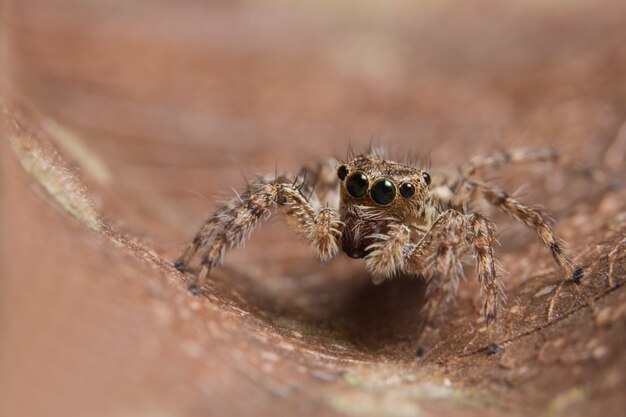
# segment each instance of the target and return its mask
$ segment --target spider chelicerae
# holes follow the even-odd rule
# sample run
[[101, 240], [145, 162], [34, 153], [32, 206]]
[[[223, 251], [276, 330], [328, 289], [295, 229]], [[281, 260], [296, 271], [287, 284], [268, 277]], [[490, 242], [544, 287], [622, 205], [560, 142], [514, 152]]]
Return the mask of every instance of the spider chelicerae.
[[351, 155], [345, 163], [332, 158], [306, 167], [297, 175], [286, 173], [261, 176], [241, 194], [220, 206], [203, 225], [175, 263], [177, 269], [184, 270], [198, 251], [202, 253], [200, 269], [188, 289], [197, 294], [211, 270], [221, 264], [226, 251], [235, 247], [246, 238], [261, 219], [269, 217], [274, 207], [284, 215], [290, 227], [311, 246], [321, 263], [329, 261], [341, 250], [351, 258], [363, 258], [374, 283], [378, 284], [397, 275], [419, 275], [426, 278], [427, 288], [423, 316], [426, 323], [430, 322], [441, 308], [455, 297], [462, 271], [462, 259], [471, 252], [475, 260], [477, 276], [484, 299], [483, 310], [487, 323], [495, 321], [504, 296], [499, 278], [499, 267], [493, 253], [497, 226], [483, 215], [467, 208], [477, 200], [484, 200], [536, 232], [564, 274], [564, 279], [578, 283], [583, 275], [583, 270], [572, 263], [563, 250], [544, 214], [535, 208], [518, 201], [501, 189], [482, 180], [479, 174], [483, 168], [535, 162], [558, 162], [558, 154], [550, 149], [515, 149], [469, 160], [454, 176], [429, 173], [413, 164], [393, 162], [376, 152], [360, 155]]

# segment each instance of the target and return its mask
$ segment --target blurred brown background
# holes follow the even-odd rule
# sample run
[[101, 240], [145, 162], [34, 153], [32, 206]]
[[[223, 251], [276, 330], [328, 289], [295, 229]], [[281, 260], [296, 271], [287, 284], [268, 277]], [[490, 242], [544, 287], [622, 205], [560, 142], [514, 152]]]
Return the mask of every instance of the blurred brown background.
[[[435, 345], [422, 359], [415, 356], [422, 285], [416, 280], [392, 281], [376, 288], [369, 283], [361, 263], [341, 258], [322, 268], [278, 219], [262, 226], [244, 247], [229, 254], [224, 268], [216, 272], [204, 297], [188, 295], [183, 278], [169, 264], [219, 199], [244, 186], [245, 177], [279, 168], [292, 171], [317, 158], [346, 155], [349, 141], [358, 151], [374, 140], [392, 148], [429, 154], [433, 168], [453, 168], [471, 156], [513, 147], [549, 145], [585, 165], [603, 169], [616, 185], [624, 179], [626, 138], [626, 3], [620, 0], [442, 1], [304, 1], [6, 0], [1, 4], [3, 126], [0, 159], [0, 416], [60, 415], [155, 416], [249, 415], [621, 415], [625, 374], [624, 244], [626, 211], [623, 187], [598, 184], [577, 174], [547, 166], [516, 168], [487, 175], [510, 192], [527, 183], [523, 200], [543, 206], [558, 222], [555, 229], [590, 273], [580, 292], [564, 287], [555, 322], [545, 322], [545, 309], [560, 280], [547, 253], [524, 228], [504, 223], [498, 252], [506, 270], [509, 300], [497, 334], [504, 351], [489, 356], [472, 267]], [[617, 287], [606, 286], [610, 274]]]

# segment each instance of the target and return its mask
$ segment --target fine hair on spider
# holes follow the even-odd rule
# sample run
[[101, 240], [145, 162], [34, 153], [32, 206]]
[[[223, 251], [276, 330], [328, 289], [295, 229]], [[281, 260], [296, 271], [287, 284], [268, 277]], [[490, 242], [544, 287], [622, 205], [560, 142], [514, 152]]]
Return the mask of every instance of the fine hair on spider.
[[478, 200], [488, 203], [536, 233], [550, 252], [566, 281], [577, 283], [583, 278], [583, 269], [575, 265], [565, 253], [545, 214], [536, 208], [521, 202], [500, 188], [481, 178], [480, 173], [486, 168], [501, 168], [509, 164], [524, 164], [536, 162], [558, 162], [558, 155], [554, 150], [521, 148], [474, 158], [459, 168], [457, 176], [444, 175], [416, 163], [415, 155], [402, 163], [389, 159], [373, 145], [368, 153], [356, 154], [350, 146], [346, 160], [332, 158], [307, 165], [296, 175], [285, 172], [258, 176], [242, 193], [219, 206], [202, 225], [175, 263], [176, 269], [185, 270], [197, 252], [201, 253], [200, 269], [189, 287], [192, 292], [198, 293], [212, 269], [220, 265], [227, 251], [239, 245], [262, 219], [268, 217], [274, 209], [282, 214], [293, 231], [310, 245], [320, 262], [328, 262], [341, 250], [351, 258], [363, 259], [373, 283], [378, 284], [397, 275], [420, 275], [426, 278], [427, 288], [423, 316], [424, 323], [430, 324], [455, 297], [462, 272], [462, 262], [470, 253], [475, 260], [477, 277], [483, 299], [483, 313], [488, 325], [496, 319], [504, 299], [504, 294], [500, 278], [501, 270], [494, 253], [494, 244], [497, 238], [496, 225], [482, 214], [469, 209]]

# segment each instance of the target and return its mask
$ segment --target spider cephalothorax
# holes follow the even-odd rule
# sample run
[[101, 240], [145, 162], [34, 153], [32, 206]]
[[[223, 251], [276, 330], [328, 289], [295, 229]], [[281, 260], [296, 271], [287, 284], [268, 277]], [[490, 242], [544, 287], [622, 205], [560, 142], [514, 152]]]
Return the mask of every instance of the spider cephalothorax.
[[376, 236], [387, 232], [389, 224], [404, 224], [410, 227], [424, 226], [426, 213], [432, 209], [432, 202], [429, 189], [430, 175], [425, 171], [395, 162], [370, 156], [360, 156], [345, 164], [341, 164], [336, 173], [341, 182], [340, 187], [341, 202], [339, 211], [341, 220], [344, 225], [341, 244], [343, 251], [352, 258], [363, 258], [368, 253], [368, 249], [376, 240]]
[[428, 281], [424, 317], [429, 322], [441, 307], [454, 297], [462, 274], [461, 261], [470, 252], [475, 260], [477, 276], [484, 299], [483, 311], [488, 322], [495, 319], [503, 297], [493, 248], [496, 236], [496, 226], [482, 215], [467, 208], [473, 200], [482, 199], [529, 227], [537, 233], [567, 278], [578, 283], [584, 272], [574, 265], [564, 253], [549, 224], [539, 210], [518, 201], [502, 190], [481, 180], [478, 175], [482, 168], [539, 161], [555, 161], [556, 155], [553, 151], [520, 149], [474, 159], [460, 169], [458, 177], [433, 176], [416, 166], [394, 162], [377, 155], [361, 155], [342, 163], [333, 158], [304, 168], [302, 177], [289, 174], [262, 176], [243, 193], [219, 207], [202, 226], [174, 265], [183, 271], [199, 249], [203, 251], [200, 271], [190, 289], [197, 293], [212, 268], [220, 264], [226, 251], [238, 245], [274, 206], [283, 213], [292, 229], [311, 245], [320, 261], [328, 261], [338, 253], [340, 248], [351, 258], [363, 258], [374, 283], [379, 283], [398, 274], [423, 276]]

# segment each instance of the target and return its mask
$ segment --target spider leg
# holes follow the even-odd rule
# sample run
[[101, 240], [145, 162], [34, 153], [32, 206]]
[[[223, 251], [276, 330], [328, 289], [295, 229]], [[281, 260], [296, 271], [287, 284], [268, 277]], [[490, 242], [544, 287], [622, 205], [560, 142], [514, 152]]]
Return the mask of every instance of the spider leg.
[[460, 169], [461, 176], [455, 184], [460, 185], [483, 169], [488, 168], [501, 168], [510, 164], [525, 164], [543, 162], [555, 163], [560, 160], [560, 156], [556, 150], [552, 148], [518, 148], [497, 152], [489, 155], [473, 157], [465, 164]]
[[602, 170], [590, 168], [563, 156], [556, 149], [548, 147], [542, 147], [540, 148], [518, 148], [498, 152], [485, 156], [481, 156], [475, 157], [461, 167], [459, 177], [454, 183], [451, 189], [456, 191], [460, 189], [464, 183], [476, 175], [480, 171], [487, 168], [502, 168], [508, 165], [518, 165], [536, 163], [549, 163], [558, 165], [563, 168], [577, 173], [601, 184], [608, 184], [609, 180], [606, 174]]
[[[464, 189], [468, 184], [474, 178], [483, 170], [489, 168], [502, 168], [508, 165], [518, 165], [543, 162], [552, 163], [559, 163], [562, 165], [567, 166], [563, 159], [554, 148], [520, 148], [507, 150], [498, 152], [484, 156], [478, 156], [471, 158], [468, 162], [461, 166], [457, 175], [437, 175], [433, 176], [433, 182], [431, 187], [434, 200], [443, 205], [463, 211], [468, 198], [464, 193]], [[569, 163], [570, 167], [574, 165]]]
[[489, 221], [479, 214], [475, 213], [470, 213], [468, 217], [472, 232], [472, 243], [476, 260], [477, 269], [477, 273], [482, 293], [485, 298], [485, 302], [483, 306], [483, 311], [488, 324], [496, 319], [500, 306], [500, 299], [504, 299], [504, 294], [501, 283], [498, 278], [498, 265], [495, 258], [493, 248], [496, 237], [496, 228], [494, 223]]
[[411, 230], [406, 225], [398, 224], [393, 224], [388, 227], [388, 231], [384, 234], [377, 234], [370, 236], [376, 241], [367, 247], [368, 253], [365, 259], [366, 263], [366, 267], [372, 278], [373, 283], [377, 285], [388, 279], [392, 278], [397, 272], [404, 269], [404, 265], [408, 252], [413, 250], [415, 245], [411, 241]]
[[329, 158], [318, 161], [306, 166], [304, 169], [307, 173], [306, 181], [303, 188], [303, 193], [313, 205], [325, 202], [330, 207], [339, 210], [340, 198], [340, 182], [337, 176], [337, 168], [340, 162], [334, 158]]
[[460, 260], [467, 248], [465, 236], [468, 222], [462, 213], [453, 210], [449, 210], [439, 216], [428, 231], [417, 244], [411, 240], [411, 229], [404, 224], [390, 224], [385, 234], [377, 234], [370, 236], [376, 241], [367, 248], [369, 253], [366, 257], [366, 267], [371, 276], [374, 284], [379, 284], [400, 272], [412, 275], [422, 275], [427, 276], [427, 284], [426, 303], [423, 309], [425, 315], [424, 324], [431, 323], [442, 306], [454, 298], [462, 271]]
[[242, 204], [242, 201], [237, 198], [235, 198], [226, 202], [221, 206], [205, 221], [192, 240], [185, 248], [174, 264], [177, 269], [181, 271], [185, 269], [198, 250], [209, 242], [213, 233], [218, 225], [223, 222], [225, 218], [233, 217], [235, 213]]
[[263, 216], [271, 214], [272, 206], [277, 205], [280, 212], [284, 214], [289, 225], [314, 248], [317, 256], [321, 261], [330, 260], [337, 252], [341, 225], [336, 211], [326, 205], [322, 206], [316, 196], [310, 199], [316, 201], [312, 205], [302, 193], [307, 183], [298, 184], [298, 178], [291, 175], [283, 175], [278, 178], [260, 177], [258, 183], [249, 186], [243, 194], [227, 202], [216, 210], [214, 214], [206, 221], [175, 263], [177, 269], [184, 270], [198, 250], [203, 249], [200, 271], [189, 289], [196, 293], [206, 279], [210, 271], [221, 263], [226, 251], [235, 247], [249, 234]]
[[502, 296], [501, 285], [498, 278], [498, 268], [494, 255], [493, 246], [496, 235], [495, 225], [479, 214], [473, 213], [465, 214], [455, 210], [447, 210], [440, 215], [424, 238], [418, 243], [411, 257], [411, 261], [406, 263], [405, 270], [410, 271], [417, 271], [425, 264], [423, 271], [429, 277], [424, 310], [424, 316], [425, 324], [432, 322], [439, 311], [453, 299], [457, 291], [460, 279], [463, 274], [461, 262], [463, 257], [470, 247], [473, 249], [477, 267], [477, 276], [485, 301], [482, 309], [489, 324], [496, 319]]
[[546, 247], [549, 248], [556, 263], [566, 274], [566, 276], [575, 282], [579, 282], [582, 278], [584, 273], [583, 269], [573, 264], [571, 260], [564, 254], [561, 245], [555, 236], [551, 226], [542, 212], [531, 206], [522, 203], [510, 196], [504, 191], [496, 187], [488, 186], [484, 184], [476, 182], [468, 182], [468, 185], [479, 190], [484, 198], [491, 204], [499, 208], [504, 212], [536, 232]]
[[468, 224], [466, 217], [462, 213], [452, 210], [441, 213], [427, 234], [418, 244], [418, 248], [412, 258], [413, 262], [407, 265], [407, 269], [417, 265], [424, 265], [422, 272], [428, 277], [425, 301], [423, 309], [424, 325], [433, 323], [438, 314], [442, 313], [444, 307], [453, 300], [458, 288], [459, 282], [463, 274], [461, 260], [468, 248], [467, 244]]

